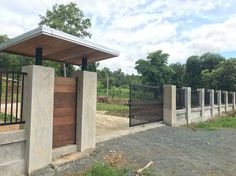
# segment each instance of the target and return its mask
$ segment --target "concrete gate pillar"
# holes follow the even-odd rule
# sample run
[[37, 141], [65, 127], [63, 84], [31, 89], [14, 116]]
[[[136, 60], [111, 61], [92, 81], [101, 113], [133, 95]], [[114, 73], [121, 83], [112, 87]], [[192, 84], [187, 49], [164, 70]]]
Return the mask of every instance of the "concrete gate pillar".
[[163, 90], [164, 88], [164, 92], [163, 109], [164, 107], [163, 111], [164, 121], [165, 124], [173, 126], [176, 125], [176, 86], [172, 85], [164, 85]]
[[76, 142], [78, 149], [79, 153], [80, 152], [90, 149], [94, 149], [96, 144], [96, 108], [97, 86], [97, 73], [85, 71], [80, 71], [82, 72], [75, 72], [72, 76], [77, 78], [77, 106], [76, 127]]
[[47, 67], [32, 65], [22, 67], [22, 71], [28, 73], [25, 77], [24, 85], [24, 89], [23, 118], [26, 122], [24, 126], [26, 133], [26, 148], [25, 152], [26, 166], [27, 173], [29, 174], [33, 171], [45, 167], [51, 163], [52, 151], [53, 115], [53, 108], [54, 86], [54, 69]]

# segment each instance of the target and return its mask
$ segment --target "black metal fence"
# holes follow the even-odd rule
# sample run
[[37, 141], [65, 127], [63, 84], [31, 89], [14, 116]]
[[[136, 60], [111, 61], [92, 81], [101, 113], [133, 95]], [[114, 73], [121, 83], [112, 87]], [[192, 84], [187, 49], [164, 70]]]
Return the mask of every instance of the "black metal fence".
[[176, 91], [176, 107], [177, 111], [179, 109], [184, 109], [185, 107], [185, 89], [177, 88]]
[[218, 93], [216, 92], [214, 92], [214, 105], [218, 105]]
[[192, 90], [191, 93], [191, 107], [193, 108], [200, 107], [200, 100], [199, 102], [200, 96], [200, 92], [196, 90]]
[[225, 95], [222, 91], [221, 93], [221, 104], [223, 104], [223, 106], [226, 102], [225, 97]]
[[162, 120], [163, 120], [163, 87], [157, 87], [153, 86], [141, 85], [131, 84], [130, 87], [130, 91], [129, 112], [129, 119], [130, 117], [129, 125], [132, 126], [140, 125], [148, 123], [155, 122]]
[[24, 77], [27, 73], [17, 72], [6, 72], [0, 71], [0, 126], [17, 124], [21, 124], [25, 122], [23, 121], [22, 117], [23, 95], [24, 83]]
[[207, 90], [206, 89], [204, 95], [205, 93], [204, 98], [205, 107], [206, 106], [210, 106], [210, 92]]
[[229, 92], [228, 97], [228, 102], [229, 104], [233, 104], [233, 94]]

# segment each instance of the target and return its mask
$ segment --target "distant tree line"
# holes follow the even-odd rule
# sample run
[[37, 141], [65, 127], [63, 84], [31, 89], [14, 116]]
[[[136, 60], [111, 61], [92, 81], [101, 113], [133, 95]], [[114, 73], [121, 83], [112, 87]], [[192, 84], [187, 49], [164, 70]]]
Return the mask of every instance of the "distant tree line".
[[176, 63], [168, 65], [167, 63], [169, 55], [159, 50], [149, 54], [146, 59], [141, 59], [136, 62], [136, 67], [135, 67], [140, 75], [141, 81], [144, 84], [156, 85], [157, 86], [165, 84], [172, 84], [178, 87], [192, 87], [192, 89], [202, 88], [219, 90], [236, 91], [236, 59], [234, 58], [226, 59], [219, 54], [211, 53], [206, 53], [200, 56], [191, 56], [187, 59], [186, 64]]

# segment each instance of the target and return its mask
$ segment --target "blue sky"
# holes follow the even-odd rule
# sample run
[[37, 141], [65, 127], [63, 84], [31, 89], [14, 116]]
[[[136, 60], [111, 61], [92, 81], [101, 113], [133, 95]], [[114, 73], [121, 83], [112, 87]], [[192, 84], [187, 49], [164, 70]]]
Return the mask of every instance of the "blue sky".
[[[83, 10], [86, 16], [90, 18], [92, 22], [92, 27], [90, 31], [93, 34], [91, 40], [97, 43], [114, 48], [120, 52], [120, 56], [116, 58], [100, 62], [100, 67], [106, 66], [113, 70], [120, 68], [127, 73], [136, 73], [135, 68], [135, 61], [141, 58], [145, 58], [148, 53], [157, 50], [162, 50], [170, 55], [169, 63], [179, 62], [184, 63], [189, 56], [202, 54], [206, 52], [216, 52], [228, 57], [236, 57], [236, 0], [140, 0], [71, 0], [78, 4], [81, 10]], [[45, 14], [46, 10], [51, 8], [54, 3], [67, 3], [72, 1], [70, 0], [40, 0], [36, 1], [22, 0], [0, 0], [0, 34], [6, 34], [10, 37], [14, 37], [34, 28], [36, 28], [39, 21], [39, 14]]]

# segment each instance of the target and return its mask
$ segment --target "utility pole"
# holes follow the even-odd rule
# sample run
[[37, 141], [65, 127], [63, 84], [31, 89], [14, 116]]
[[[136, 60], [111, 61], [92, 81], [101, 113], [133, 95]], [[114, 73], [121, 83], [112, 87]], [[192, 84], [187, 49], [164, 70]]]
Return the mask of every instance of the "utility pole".
[[106, 71], [107, 84], [107, 90], [106, 95], [108, 99], [109, 93], [109, 77]]

